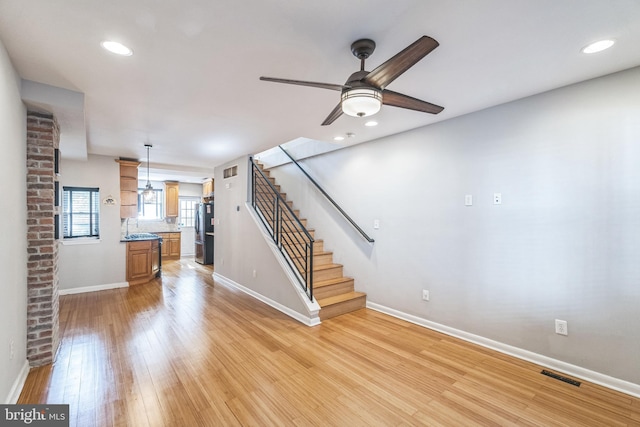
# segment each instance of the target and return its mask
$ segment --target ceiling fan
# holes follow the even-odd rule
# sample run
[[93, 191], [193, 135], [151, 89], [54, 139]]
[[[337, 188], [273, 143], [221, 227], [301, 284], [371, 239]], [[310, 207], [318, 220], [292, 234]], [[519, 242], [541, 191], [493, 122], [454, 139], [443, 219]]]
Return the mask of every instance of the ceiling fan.
[[440, 44], [434, 39], [427, 36], [422, 37], [370, 72], [365, 71], [365, 60], [373, 53], [376, 45], [374, 41], [369, 39], [361, 39], [354, 42], [351, 46], [351, 51], [361, 62], [361, 70], [352, 74], [343, 85], [266, 77], [260, 77], [260, 80], [313, 87], [341, 91], [341, 100], [321, 125], [329, 125], [344, 113], [352, 116], [363, 117], [373, 115], [379, 111], [382, 104], [434, 114], [441, 112], [445, 108], [440, 106], [389, 90], [385, 87], [436, 48]]

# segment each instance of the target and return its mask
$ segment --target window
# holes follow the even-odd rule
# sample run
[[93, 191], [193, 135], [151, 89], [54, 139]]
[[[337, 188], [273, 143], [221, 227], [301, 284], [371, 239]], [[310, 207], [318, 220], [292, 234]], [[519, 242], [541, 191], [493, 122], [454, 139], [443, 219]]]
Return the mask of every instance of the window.
[[196, 197], [179, 197], [179, 223], [181, 227], [195, 227], [195, 218], [197, 206], [200, 201], [200, 199]]
[[142, 188], [138, 188], [138, 218], [143, 219], [163, 219], [163, 211], [164, 195], [162, 189], [154, 189], [155, 195], [155, 201], [150, 203], [145, 201], [141, 193], [146, 189]]
[[64, 186], [63, 191], [62, 222], [63, 238], [67, 238], [90, 237], [99, 238], [99, 209], [100, 205], [99, 188], [73, 187], [68, 187]]

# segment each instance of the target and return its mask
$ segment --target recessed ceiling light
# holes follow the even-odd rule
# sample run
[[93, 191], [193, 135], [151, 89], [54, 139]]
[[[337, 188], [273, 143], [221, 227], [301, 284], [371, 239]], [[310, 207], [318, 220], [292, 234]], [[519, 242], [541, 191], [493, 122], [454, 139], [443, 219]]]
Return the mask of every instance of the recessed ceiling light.
[[115, 54], [123, 56], [131, 56], [133, 53], [132, 49], [118, 42], [112, 41], [102, 41], [101, 46], [105, 49]]
[[336, 141], [340, 141], [344, 140], [344, 137], [342, 136], [335, 136], [333, 139]]
[[608, 39], [606, 40], [602, 40], [592, 43], [588, 45], [582, 49], [582, 52], [588, 54], [600, 52], [611, 47], [616, 42], [613, 40]]
[[369, 121], [365, 123], [365, 126], [369, 127], [373, 127], [378, 125], [378, 122], [371, 120], [373, 121]]

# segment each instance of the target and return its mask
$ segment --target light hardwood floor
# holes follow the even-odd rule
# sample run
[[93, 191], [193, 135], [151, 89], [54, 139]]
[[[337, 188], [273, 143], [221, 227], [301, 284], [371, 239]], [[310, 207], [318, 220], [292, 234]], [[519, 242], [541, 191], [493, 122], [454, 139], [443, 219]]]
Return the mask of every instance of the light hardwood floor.
[[640, 400], [585, 382], [579, 388], [541, 375], [542, 368], [367, 309], [324, 321], [319, 327], [307, 327], [242, 293], [212, 281], [211, 269], [183, 259], [165, 264], [162, 279], [129, 288], [61, 297], [61, 344], [55, 365], [31, 370], [18, 403], [70, 403], [71, 426], [232, 426], [236, 425], [395, 426], [419, 425], [450, 426], [487, 425], [561, 426], [640, 426]]

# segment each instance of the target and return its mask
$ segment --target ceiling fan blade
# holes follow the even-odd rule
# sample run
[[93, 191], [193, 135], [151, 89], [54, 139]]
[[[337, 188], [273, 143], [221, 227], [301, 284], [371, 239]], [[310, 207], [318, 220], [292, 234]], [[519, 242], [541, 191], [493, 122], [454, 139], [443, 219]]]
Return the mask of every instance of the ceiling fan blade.
[[434, 39], [427, 36], [422, 37], [388, 60], [369, 73], [364, 79], [364, 82], [382, 90], [390, 83], [414, 65], [438, 46], [440, 44]]
[[338, 103], [338, 104], [328, 116], [324, 121], [322, 124], [322, 126], [330, 125], [332, 123], [343, 114], [341, 103]]
[[383, 104], [412, 110], [434, 114], [440, 113], [445, 107], [440, 106], [424, 101], [402, 94], [388, 90], [384, 90], [382, 93]]
[[285, 79], [266, 77], [261, 76], [259, 80], [281, 83], [313, 87], [334, 90], [339, 91], [350, 88], [350, 86], [335, 84], [315, 82], [304, 81]]

